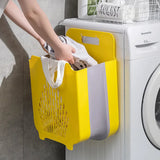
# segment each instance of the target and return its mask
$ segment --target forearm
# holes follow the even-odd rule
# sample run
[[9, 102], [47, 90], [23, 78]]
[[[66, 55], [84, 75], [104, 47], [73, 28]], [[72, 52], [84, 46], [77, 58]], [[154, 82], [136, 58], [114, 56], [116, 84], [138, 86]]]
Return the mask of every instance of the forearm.
[[23, 11], [23, 12], [27, 19], [34, 29], [43, 39], [49, 43], [54, 50], [61, 48], [62, 44], [58, 37], [54, 31], [47, 17], [43, 11], [41, 9], [38, 4], [36, 0], [19, 0], [19, 2]]
[[5, 9], [4, 13], [16, 24], [31, 35], [39, 41], [42, 39], [35, 31], [29, 23], [27, 19], [26, 18], [23, 13], [12, 0], [10, 0]]

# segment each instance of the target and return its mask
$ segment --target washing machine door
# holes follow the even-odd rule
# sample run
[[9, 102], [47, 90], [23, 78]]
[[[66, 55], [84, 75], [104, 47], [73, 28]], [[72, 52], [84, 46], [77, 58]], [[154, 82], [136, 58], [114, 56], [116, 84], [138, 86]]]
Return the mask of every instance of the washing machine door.
[[160, 66], [159, 66], [152, 75], [149, 80], [145, 90], [144, 95], [142, 106], [142, 119], [145, 132], [149, 140], [156, 148], [160, 149]]

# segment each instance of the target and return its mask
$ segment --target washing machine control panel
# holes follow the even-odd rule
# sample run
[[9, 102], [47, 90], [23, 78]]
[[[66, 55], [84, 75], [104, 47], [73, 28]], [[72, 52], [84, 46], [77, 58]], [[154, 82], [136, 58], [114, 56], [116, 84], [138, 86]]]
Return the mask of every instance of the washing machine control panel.
[[160, 53], [160, 23], [156, 23], [158, 24], [145, 24], [136, 26], [129, 27], [126, 33], [126, 45], [125, 58], [129, 60], [132, 60], [145, 57], [148, 56], [156, 56], [156, 53], [157, 55], [159, 51]]

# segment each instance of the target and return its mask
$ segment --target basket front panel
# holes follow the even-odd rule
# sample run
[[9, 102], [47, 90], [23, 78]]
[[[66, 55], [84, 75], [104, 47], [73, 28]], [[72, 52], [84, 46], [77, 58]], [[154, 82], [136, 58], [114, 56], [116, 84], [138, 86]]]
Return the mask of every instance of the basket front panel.
[[[75, 72], [70, 68], [69, 64], [66, 64], [64, 77], [63, 84], [59, 88], [55, 89], [51, 88], [46, 80], [43, 70], [40, 58], [33, 56], [30, 62], [31, 83], [34, 118], [35, 125], [39, 133], [41, 139], [48, 138], [64, 144], [66, 145], [68, 149], [73, 149], [73, 145], [81, 141], [88, 136], [89, 139], [90, 131], [87, 135], [80, 136], [83, 128], [82, 126], [82, 119], [83, 115], [81, 115], [81, 108], [84, 106], [84, 112], [89, 110], [88, 104], [84, 105], [80, 102], [85, 99], [89, 99], [82, 94], [78, 95], [80, 90], [77, 85], [86, 85], [87, 81], [86, 82], [84, 77], [79, 83], [76, 78], [80, 76], [86, 76], [81, 72]], [[83, 118], [83, 122], [89, 121], [89, 115]], [[87, 127], [89, 128], [89, 123], [87, 123]], [[87, 86], [83, 91], [84, 93], [86, 88], [87, 91]], [[83, 127], [85, 124], [83, 123]], [[87, 77], [87, 70], [86, 75]]]

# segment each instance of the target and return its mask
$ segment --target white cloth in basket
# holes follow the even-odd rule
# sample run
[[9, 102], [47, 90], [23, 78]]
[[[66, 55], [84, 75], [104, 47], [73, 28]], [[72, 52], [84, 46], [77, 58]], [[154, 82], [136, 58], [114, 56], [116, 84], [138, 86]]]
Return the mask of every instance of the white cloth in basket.
[[[96, 65], [97, 65], [97, 63], [88, 53], [86, 49], [82, 44], [78, 43], [72, 39], [66, 36], [59, 36], [59, 37], [62, 42], [67, 44], [70, 45], [75, 48], [76, 52], [73, 55], [75, 63], [71, 65], [74, 70], [78, 70], [82, 69]], [[54, 50], [46, 43], [44, 47], [53, 59], [55, 59]]]

